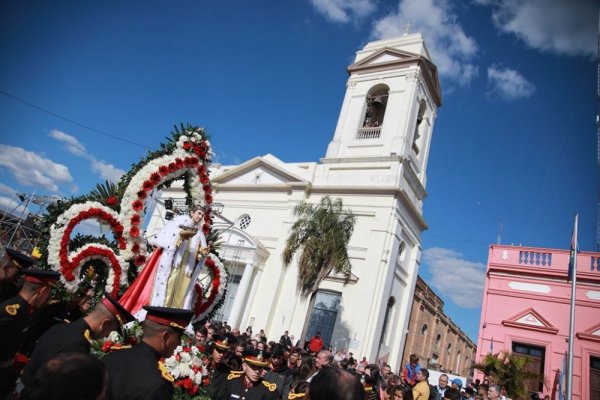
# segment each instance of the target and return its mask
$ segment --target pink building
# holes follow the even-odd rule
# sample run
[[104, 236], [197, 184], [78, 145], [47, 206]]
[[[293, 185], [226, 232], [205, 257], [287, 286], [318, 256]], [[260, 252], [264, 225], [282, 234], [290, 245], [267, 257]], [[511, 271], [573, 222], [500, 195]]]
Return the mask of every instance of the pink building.
[[[550, 399], [558, 399], [558, 380], [568, 347], [571, 284], [567, 280], [569, 251], [563, 250], [497, 245], [490, 245], [476, 360], [481, 361], [486, 354], [506, 350], [527, 356], [534, 361], [533, 368], [545, 376], [544, 384], [531, 383], [529, 390], [551, 395]], [[577, 277], [573, 373], [573, 399], [600, 400], [600, 253], [580, 252], [577, 258]]]

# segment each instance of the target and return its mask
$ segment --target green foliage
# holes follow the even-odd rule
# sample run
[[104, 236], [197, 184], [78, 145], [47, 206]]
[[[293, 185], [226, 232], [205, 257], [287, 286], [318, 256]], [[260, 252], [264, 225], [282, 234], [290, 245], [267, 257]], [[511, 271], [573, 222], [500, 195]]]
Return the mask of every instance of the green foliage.
[[539, 382], [543, 381], [544, 377], [536, 373], [529, 371], [528, 367], [532, 362], [529, 358], [516, 355], [507, 351], [504, 351], [497, 354], [488, 354], [481, 363], [474, 364], [473, 367], [483, 372], [489, 379], [491, 383], [496, 384], [506, 389], [508, 397], [513, 398], [526, 398], [528, 395], [525, 385], [525, 381], [535, 380]]
[[118, 186], [114, 183], [107, 180], [103, 184], [101, 183], [96, 184], [96, 188], [91, 191], [87, 198], [92, 201], [96, 201], [105, 205], [112, 208], [118, 212], [120, 211], [120, 200], [122, 197], [124, 188]]
[[289, 265], [298, 252], [298, 269], [297, 290], [303, 300], [307, 298], [318, 288], [321, 281], [333, 270], [337, 273], [350, 274], [351, 266], [347, 252], [347, 246], [354, 228], [355, 218], [350, 210], [343, 210], [343, 201], [338, 198], [332, 200], [328, 195], [322, 199], [317, 206], [303, 201], [294, 208], [294, 215], [298, 218], [290, 229], [290, 233], [282, 254], [282, 260], [285, 266]]

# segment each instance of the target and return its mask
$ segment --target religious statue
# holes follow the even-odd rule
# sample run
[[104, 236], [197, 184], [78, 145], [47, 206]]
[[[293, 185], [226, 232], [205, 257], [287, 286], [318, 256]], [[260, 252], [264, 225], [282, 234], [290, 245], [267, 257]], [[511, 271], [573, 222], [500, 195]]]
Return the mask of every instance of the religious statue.
[[192, 301], [195, 282], [204, 264], [205, 258], [209, 251], [206, 240], [201, 228], [203, 220], [204, 210], [199, 207], [193, 207], [189, 215], [177, 216], [167, 223], [161, 231], [149, 238], [149, 242], [156, 247], [140, 274], [121, 298], [120, 303], [134, 315], [141, 316], [142, 306], [146, 305], [188, 309], [192, 309]]

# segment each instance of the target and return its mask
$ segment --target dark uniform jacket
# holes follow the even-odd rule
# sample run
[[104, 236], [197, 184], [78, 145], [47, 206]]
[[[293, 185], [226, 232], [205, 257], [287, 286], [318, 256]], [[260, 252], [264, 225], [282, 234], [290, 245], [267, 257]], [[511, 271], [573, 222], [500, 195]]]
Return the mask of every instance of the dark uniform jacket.
[[25, 385], [30, 384], [38, 370], [48, 361], [59, 354], [64, 353], [80, 353], [89, 354], [91, 343], [91, 330], [85, 319], [80, 319], [70, 323], [64, 323], [51, 327], [40, 339], [34, 349], [30, 360], [23, 372], [22, 380]]
[[19, 294], [20, 289], [19, 286], [9, 281], [0, 281], [0, 302], [3, 302]]
[[19, 295], [17, 295], [0, 304], [0, 329], [3, 339], [0, 348], [0, 366], [3, 365], [14, 358], [20, 347], [25, 333], [28, 329], [31, 322], [33, 311], [25, 299]]
[[4, 398], [13, 387], [16, 380], [16, 375], [12, 367], [12, 362], [21, 345], [25, 333], [29, 327], [32, 316], [30, 305], [19, 294], [5, 301], [0, 304], [0, 335], [3, 339], [0, 348], [0, 398]]
[[113, 351], [102, 359], [107, 368], [109, 381], [107, 393], [110, 400], [172, 400], [174, 389], [172, 383], [173, 379], [166, 371], [162, 372], [159, 366], [160, 354], [151, 346], [143, 342], [131, 348]]
[[276, 389], [276, 384], [268, 382], [264, 380], [260, 380], [254, 383], [249, 387], [246, 386], [245, 375], [238, 372], [234, 372], [229, 374], [223, 395], [219, 400], [227, 400], [231, 399], [240, 400], [275, 400], [280, 399], [281, 393]]

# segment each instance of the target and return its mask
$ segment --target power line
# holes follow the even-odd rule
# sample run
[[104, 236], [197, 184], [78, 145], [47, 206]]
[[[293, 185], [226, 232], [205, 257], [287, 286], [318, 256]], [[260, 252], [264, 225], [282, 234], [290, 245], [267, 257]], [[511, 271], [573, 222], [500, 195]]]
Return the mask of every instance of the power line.
[[0, 89], [0, 93], [6, 96], [11, 98], [40, 111], [55, 117], [72, 124], [88, 130], [119, 141], [127, 143], [147, 149], [151, 149], [152, 148], [143, 144], [128, 140], [106, 132], [96, 129], [63, 116], [53, 112], [31, 103], [25, 100]]

